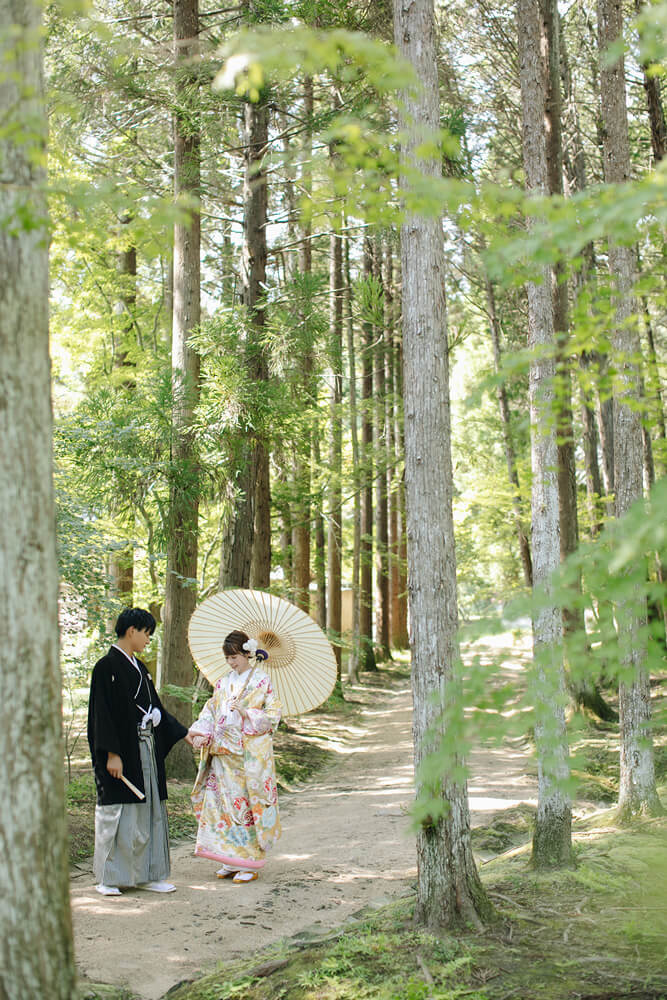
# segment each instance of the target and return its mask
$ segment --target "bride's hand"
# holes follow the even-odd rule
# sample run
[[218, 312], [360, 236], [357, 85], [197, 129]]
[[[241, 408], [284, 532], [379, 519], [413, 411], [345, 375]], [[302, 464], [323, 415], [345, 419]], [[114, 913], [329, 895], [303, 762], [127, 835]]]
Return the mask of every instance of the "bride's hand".
[[192, 734], [192, 745], [194, 749], [200, 749], [207, 746], [211, 743], [211, 734]]

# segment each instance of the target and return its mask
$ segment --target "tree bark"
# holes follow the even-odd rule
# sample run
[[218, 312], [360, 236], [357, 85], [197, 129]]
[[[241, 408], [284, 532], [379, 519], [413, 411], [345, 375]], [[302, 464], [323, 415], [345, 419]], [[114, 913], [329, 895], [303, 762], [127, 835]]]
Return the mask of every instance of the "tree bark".
[[[642, 497], [642, 429], [638, 404], [640, 400], [640, 375], [636, 360], [640, 355], [637, 300], [634, 295], [635, 259], [633, 248], [615, 244], [610, 239], [608, 256], [615, 297], [616, 319], [612, 340], [615, 370], [614, 409], [615, 515], [621, 518], [636, 500]], [[623, 662], [634, 672], [634, 680], [619, 682], [620, 748], [619, 810], [622, 818], [659, 811], [650, 726], [651, 709], [649, 679], [645, 664], [645, 649], [639, 635], [646, 618], [646, 600], [638, 593], [634, 601], [616, 607], [616, 617]], [[622, 56], [612, 63], [601, 58], [600, 91], [603, 126], [603, 146], [605, 179], [607, 183], [625, 183], [631, 178], [631, 167], [626, 104], [624, 60]], [[622, 36], [623, 16], [620, 0], [598, 0], [598, 41], [601, 55]]]
[[[571, 803], [563, 787], [569, 775], [568, 747], [563, 706], [565, 683], [562, 655], [562, 616], [559, 607], [546, 601], [533, 619], [534, 661], [532, 691], [535, 708], [535, 734], [538, 762], [538, 807], [533, 843], [533, 860], [539, 867], [566, 864], [571, 862]], [[550, 580], [560, 563], [557, 424], [555, 401], [555, 360], [556, 336], [554, 312], [554, 273], [548, 268], [543, 268], [541, 281], [528, 283], [529, 344], [531, 355], [529, 387], [531, 427], [533, 581], [548, 598], [551, 586]], [[548, 195], [550, 186], [547, 128], [550, 70], [550, 40], [548, 25], [553, 15], [553, 0], [518, 0], [518, 35], [523, 131], [523, 154], [527, 188], [532, 194]]]
[[399, 493], [400, 481], [397, 476], [397, 455], [395, 410], [398, 405], [396, 378], [396, 362], [397, 312], [394, 279], [394, 251], [393, 240], [391, 234], [387, 238], [385, 252], [385, 297], [387, 324], [387, 336], [385, 356], [385, 380], [386, 388], [385, 411], [385, 424], [387, 436], [387, 449], [388, 543], [389, 601], [389, 644], [390, 648], [396, 644], [400, 597], [399, 540]]
[[[314, 395], [312, 383], [313, 363], [312, 349], [308, 337], [308, 344], [300, 361], [302, 368], [302, 399], [307, 402], [305, 437], [299, 444], [299, 453], [296, 459], [295, 479], [296, 483], [294, 540], [294, 581], [295, 601], [302, 610], [310, 612], [311, 554], [311, 444], [313, 417], [310, 402]], [[310, 197], [312, 192], [312, 117], [314, 109], [313, 79], [306, 75], [303, 89], [304, 105], [303, 112], [306, 123], [302, 154], [304, 165], [302, 169], [301, 184], [305, 197]], [[300, 263], [302, 275], [310, 277], [312, 273], [312, 227], [308, 212], [302, 222]], [[307, 332], [311, 318], [302, 307], [300, 318], [301, 329]]]
[[[554, 331], [557, 345], [558, 449], [558, 487], [561, 561], [565, 560], [579, 547], [579, 530], [573, 417], [572, 412], [571, 360], [566, 353], [569, 330], [568, 307], [568, 288], [563, 263], [558, 263], [552, 274], [554, 310]], [[561, 54], [561, 39], [560, 20], [555, 3], [546, 3], [544, 9], [549, 58], [546, 109], [547, 152], [550, 195], [563, 195], [562, 115], [561, 72], [563, 61]], [[605, 702], [594, 679], [568, 669], [566, 673], [566, 684], [575, 706], [584, 706], [606, 720], [616, 715]], [[574, 600], [563, 607], [563, 627], [566, 634], [578, 633], [585, 634], [585, 622], [581, 604], [581, 574], [572, 588]], [[583, 164], [578, 163], [577, 170], [583, 172]]]
[[[565, 350], [569, 331], [568, 308], [568, 289], [563, 263], [558, 261], [551, 274], [553, 299], [554, 331], [557, 347], [558, 483], [561, 560], [565, 559], [578, 548], [579, 538], [570, 362]], [[560, 22], [556, 4], [546, 1], [543, 5], [544, 30], [548, 49], [547, 91], [545, 105], [545, 123], [547, 152], [548, 190], [551, 195], [563, 195], [562, 114], [560, 40]], [[583, 629], [583, 615], [566, 606], [563, 613], [565, 630]]]
[[[602, 452], [602, 477], [605, 495], [609, 498], [613, 496], [615, 488], [614, 455], [614, 398], [605, 392], [598, 395], [596, 413], [599, 438]], [[605, 383], [609, 378], [609, 359], [603, 355], [599, 360], [599, 369], [601, 381]]]
[[[363, 341], [362, 360], [361, 450], [363, 471], [361, 490], [360, 596], [360, 662], [363, 670], [375, 670], [376, 666], [373, 645], [372, 618], [373, 596], [373, 478], [374, 458], [372, 453], [373, 431], [372, 395], [373, 391], [373, 352], [374, 330], [371, 320], [367, 317], [362, 324]], [[373, 276], [373, 247], [371, 238], [364, 237], [364, 276], [367, 280]]]
[[270, 584], [271, 560], [271, 503], [270, 458], [266, 441], [263, 439], [256, 441], [254, 458], [256, 466], [255, 491], [255, 519], [250, 578], [251, 587], [258, 589], [268, 589]]
[[[598, 459], [598, 434], [595, 419], [595, 405], [592, 391], [581, 384], [581, 419], [583, 430], [582, 443], [585, 463], [589, 531], [592, 538], [602, 530], [602, 512], [600, 502], [602, 495], [602, 484]], [[563, 30], [560, 30], [560, 58], [563, 87], [563, 102], [570, 121], [570, 142], [573, 147], [573, 156], [564, 155], [567, 194], [584, 191], [588, 186], [585, 156], [578, 107], [574, 92], [572, 75]], [[573, 297], [576, 302], [592, 278], [596, 267], [594, 245], [590, 242], [583, 250], [581, 267], [573, 274]], [[579, 359], [580, 368], [585, 372], [589, 369], [594, 356], [583, 350]]]
[[[413, 726], [417, 792], [428, 791], [448, 804], [442, 815], [420, 825], [417, 835], [418, 876], [417, 921], [431, 928], [451, 927], [471, 921], [479, 925], [489, 908], [472, 856], [466, 783], [448, 776], [427, 785], [420, 765], [432, 746], [431, 726], [442, 729], [432, 697], [437, 694], [445, 705], [456, 694], [458, 665], [456, 564], [452, 507], [452, 476], [444, 243], [440, 220], [408, 215], [401, 227], [402, 292], [405, 387], [405, 442], [412, 669], [414, 712]], [[436, 136], [440, 125], [434, 9], [432, 0], [394, 0], [395, 41], [401, 55], [412, 63], [420, 88], [404, 95], [402, 161], [428, 178], [441, 174], [440, 158], [420, 159], [418, 152], [425, 129]]]
[[349, 239], [345, 244], [345, 312], [348, 365], [350, 433], [352, 456], [352, 479], [354, 495], [353, 508], [352, 624], [351, 646], [348, 661], [348, 679], [356, 683], [360, 666], [360, 567], [361, 535], [361, 496], [360, 453], [358, 427], [357, 384], [357, 374], [355, 340], [352, 306], [352, 294]]
[[[194, 666], [187, 639], [189, 621], [196, 604], [198, 536], [199, 475], [194, 426], [194, 415], [199, 393], [200, 362], [197, 354], [187, 342], [200, 321], [200, 218], [198, 209], [189, 208], [188, 220], [176, 223], [174, 231], [174, 306], [172, 332], [172, 469], [164, 610], [163, 677], [165, 683], [187, 687], [193, 684]], [[174, 117], [174, 187], [176, 200], [198, 201], [200, 190], [200, 133], [197, 124], [198, 86], [193, 64], [198, 52], [198, 0], [174, 0], [174, 54], [176, 73], [176, 111]], [[181, 741], [169, 757], [170, 775], [185, 777], [194, 774], [194, 758], [188, 745]], [[165, 706], [186, 726], [192, 722], [191, 703], [165, 695]]]
[[256, 475], [255, 450], [249, 440], [237, 441], [237, 456], [233, 464], [237, 471], [237, 482], [229, 484], [228, 496], [229, 514], [226, 522], [222, 546], [219, 579], [220, 590], [230, 587], [246, 589], [250, 586], [251, 566], [255, 521], [254, 512], [255, 497], [254, 484]]
[[[294, 601], [293, 578], [293, 551], [292, 540], [293, 534], [291, 496], [292, 483], [288, 478], [286, 470], [289, 464], [288, 454], [284, 453], [279, 456], [276, 479], [278, 487], [273, 497], [279, 515], [280, 525], [280, 566], [282, 567], [284, 583], [288, 597]], [[278, 495], [279, 500], [275, 502]]]
[[[290, 477], [289, 510], [287, 503], [281, 510], [284, 529], [281, 541], [284, 576], [294, 602], [302, 611], [310, 612], [311, 552], [311, 445], [310, 412], [306, 411], [302, 416], [302, 422], [297, 439], [293, 441], [295, 451], [293, 473]], [[283, 146], [286, 162], [283, 202], [286, 218], [287, 240], [289, 245], [299, 244], [297, 225], [297, 209], [295, 185], [295, 172], [291, 161], [290, 138], [288, 134], [289, 119], [285, 114], [282, 127], [284, 131]], [[294, 284], [298, 270], [296, 253], [289, 253], [284, 264], [284, 281], [286, 285]], [[299, 401], [303, 402], [303, 392], [310, 401], [311, 394], [309, 365], [307, 356], [303, 360], [303, 382], [298, 384]], [[306, 238], [304, 227], [303, 250], [301, 264], [302, 268], [312, 257], [310, 250], [310, 240]], [[282, 481], [287, 482], [287, 476], [281, 472]], [[310, 129], [305, 130], [309, 141]], [[284, 454], [283, 463], [289, 459]]]
[[[589, 527], [591, 537], [596, 537], [602, 529], [602, 511], [600, 505], [600, 499], [602, 495], [602, 484], [598, 459], [598, 439], [597, 426], [595, 418], [595, 406], [591, 392], [582, 385], [581, 390], [581, 416], [583, 431], [583, 444]], [[588, 368], [588, 359], [585, 351], [580, 358], [580, 364], [583, 369]]]
[[[260, 394], [262, 385], [268, 378], [268, 367], [263, 344], [267, 249], [266, 235], [268, 190], [265, 161], [268, 139], [269, 108], [264, 93], [255, 101], [246, 100], [243, 110], [244, 160], [243, 201], [243, 240], [241, 256], [241, 300], [246, 316], [245, 363], [254, 397]], [[225, 534], [225, 544], [231, 545], [232, 551], [223, 555], [223, 560], [239, 574], [239, 579], [245, 578], [244, 565], [250, 560], [249, 582], [253, 587], [267, 588], [270, 580], [271, 557], [269, 452], [264, 429], [260, 427], [247, 436], [248, 440], [237, 445], [240, 460], [236, 468], [236, 482], [231, 486], [242, 505], [233, 507]], [[255, 14], [255, 0], [245, 0], [243, 7], [246, 19], [251, 21]], [[253, 518], [250, 524], [245, 521], [249, 515]]]
[[[373, 638], [373, 472], [375, 463], [373, 453], [373, 362], [374, 328], [372, 321], [368, 317], [362, 322], [361, 435], [362, 476], [361, 495], [360, 585], [359, 591], [360, 613], [359, 645], [361, 670], [376, 670], [376, 665]], [[372, 238], [365, 236], [364, 241], [364, 278], [368, 280], [374, 276], [374, 255]]]
[[[316, 619], [324, 629], [327, 621], [327, 603], [326, 576], [327, 562], [324, 520], [321, 508], [319, 505], [315, 512], [314, 520], [315, 524], [315, 542], [314, 565], [316, 585]], [[312, 444], [313, 459], [315, 466], [319, 471], [321, 464], [320, 425], [316, 414], [314, 421], [314, 430]]]
[[309, 433], [306, 441], [299, 442], [297, 446], [305, 450], [296, 457], [294, 472], [294, 486], [295, 492], [292, 535], [292, 554], [293, 558], [292, 573], [294, 604], [308, 613], [310, 609], [311, 553], [311, 504], [310, 500], [311, 480], [311, 441]]
[[342, 555], [342, 424], [341, 416], [343, 363], [343, 290], [342, 239], [340, 233], [334, 230], [330, 236], [330, 285], [329, 289], [330, 323], [329, 333], [331, 374], [329, 403], [330, 411], [329, 492], [329, 511], [327, 551], [328, 559], [328, 577], [327, 628], [331, 638], [336, 644], [334, 648], [338, 669], [338, 684], [341, 684], [341, 652], [340, 641], [342, 630], [342, 598], [341, 589]]
[[392, 659], [389, 641], [390, 613], [388, 499], [387, 476], [388, 461], [386, 410], [387, 391], [385, 373], [386, 357], [390, 335], [389, 309], [386, 277], [383, 266], [382, 238], [378, 236], [375, 243], [374, 257], [376, 278], [383, 293], [383, 324], [377, 324], [373, 364], [374, 406], [374, 454], [376, 461], [375, 490], [375, 591], [376, 595], [375, 618], [376, 656], [381, 661]]
[[[598, 435], [602, 454], [602, 465], [601, 469], [607, 510], [613, 505], [613, 496], [615, 488], [614, 463], [614, 399], [608, 387], [611, 376], [608, 354], [596, 355], [599, 386], [596, 411]], [[604, 127], [602, 111], [599, 107], [595, 119], [596, 144], [599, 149], [601, 159], [604, 160]], [[592, 53], [590, 61], [592, 90], [595, 94], [600, 92], [597, 58]], [[592, 22], [588, 22], [590, 32], [592, 30]]]
[[[242, 301], [247, 311], [248, 321], [247, 361], [249, 376], [257, 393], [268, 378], [268, 366], [262, 341], [265, 322], [265, 308], [264, 299], [266, 282], [268, 191], [266, 166], [264, 162], [268, 141], [269, 111], [265, 99], [261, 96], [257, 102], [247, 101], [244, 108], [244, 233], [242, 253]], [[270, 492], [269, 453], [263, 434], [253, 436], [253, 457], [249, 467], [254, 473], [254, 481], [247, 484], [248, 492], [254, 491], [254, 526], [250, 574], [251, 586], [262, 589], [269, 587], [271, 561]]]
[[0, 77], [0, 104], [4, 114], [0, 142], [3, 182], [0, 186], [0, 550], [2, 554], [0, 637], [4, 660], [0, 676], [0, 699], [2, 706], [0, 789], [3, 804], [0, 825], [0, 996], [13, 1000], [70, 1000], [76, 991], [70, 908], [66, 818], [64, 801], [61, 687], [58, 632], [58, 587], [52, 457], [52, 425], [48, 317], [48, 236], [45, 169], [47, 125], [42, 72], [42, 5], [20, 0], [0, 0], [0, 17], [4, 30], [0, 50], [3, 68]]
[[[134, 315], [136, 304], [137, 254], [135, 246], [127, 246], [117, 253], [116, 268], [121, 289], [114, 310], [114, 348], [113, 352], [114, 386], [119, 387], [131, 398], [137, 383], [134, 374], [135, 363], [130, 358], [129, 343], [134, 326]], [[134, 581], [133, 564], [133, 544], [126, 547], [114, 549], [110, 557], [110, 574], [112, 591], [119, 602], [131, 608]], [[131, 216], [127, 213], [121, 221], [125, 226], [131, 221]], [[128, 410], [133, 405], [128, 398]], [[129, 524], [123, 524], [127, 528], [131, 531]]]
[[[398, 484], [398, 574], [394, 645], [399, 648], [404, 649], [409, 647], [408, 616], [407, 546], [407, 531], [405, 493], [405, 478], [404, 473]], [[405, 454], [405, 446], [403, 406], [403, 355], [401, 343], [397, 341], [395, 371], [397, 403], [395, 413], [396, 460], [402, 459]]]

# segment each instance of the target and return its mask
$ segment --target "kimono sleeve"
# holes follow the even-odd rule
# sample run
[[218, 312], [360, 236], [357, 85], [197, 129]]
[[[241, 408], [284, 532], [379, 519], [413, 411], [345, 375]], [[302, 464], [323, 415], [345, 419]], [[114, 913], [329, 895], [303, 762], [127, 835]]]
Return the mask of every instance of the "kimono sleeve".
[[123, 745], [118, 729], [114, 708], [113, 685], [115, 680], [112, 664], [101, 660], [95, 666], [92, 672], [88, 712], [88, 740], [94, 764], [102, 752], [122, 754]]
[[259, 708], [248, 708], [248, 716], [243, 725], [243, 732], [249, 735], [260, 735], [268, 732], [272, 733], [276, 730], [282, 714], [282, 707], [269, 678], [265, 676], [259, 685], [265, 689], [263, 706]]

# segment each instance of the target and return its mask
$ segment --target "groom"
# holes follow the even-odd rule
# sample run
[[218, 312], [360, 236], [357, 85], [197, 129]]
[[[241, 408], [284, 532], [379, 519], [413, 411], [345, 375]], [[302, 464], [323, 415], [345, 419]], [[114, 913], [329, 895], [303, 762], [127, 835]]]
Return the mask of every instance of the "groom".
[[166, 880], [170, 873], [165, 758], [176, 742], [183, 738], [192, 743], [186, 727], [163, 708], [147, 668], [137, 657], [149, 643], [156, 626], [155, 618], [143, 608], [128, 609], [121, 613], [115, 625], [117, 640], [95, 665], [91, 679], [88, 721], [88, 737], [97, 788], [97, 803], [95, 813], [95, 851], [93, 868], [97, 881], [96, 890], [104, 896], [121, 895], [121, 887], [135, 887], [162, 893], [172, 892], [176, 887]]

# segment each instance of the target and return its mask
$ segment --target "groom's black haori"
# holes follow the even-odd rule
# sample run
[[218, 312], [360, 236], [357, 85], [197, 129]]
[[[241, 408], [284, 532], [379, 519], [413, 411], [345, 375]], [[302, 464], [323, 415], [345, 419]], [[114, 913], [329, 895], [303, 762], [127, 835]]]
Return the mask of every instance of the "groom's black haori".
[[138, 730], [147, 707], [158, 708], [161, 714], [160, 724], [154, 729], [155, 753], [160, 800], [167, 799], [165, 759], [172, 747], [187, 734], [187, 729], [164, 709], [147, 668], [140, 660], [136, 661], [141, 675], [140, 679], [136, 668], [120, 650], [113, 647], [95, 665], [91, 681], [88, 721], [88, 737], [94, 769], [98, 804], [136, 803], [137, 797], [121, 780], [111, 776], [106, 768], [108, 752], [115, 753], [122, 757], [124, 774], [140, 791], [145, 792], [143, 775], [140, 760]]
[[91, 681], [88, 720], [88, 736], [97, 787], [97, 804], [95, 814], [95, 851], [93, 869], [98, 882], [95, 889], [103, 895], [120, 895], [120, 887], [141, 887], [157, 892], [172, 892], [176, 887], [164, 881], [170, 872], [165, 757], [176, 742], [187, 735], [187, 729], [162, 706], [148, 669], [135, 655], [144, 649], [155, 629], [155, 619], [147, 610], [135, 608], [123, 610], [116, 624], [117, 643], [94, 666]]

